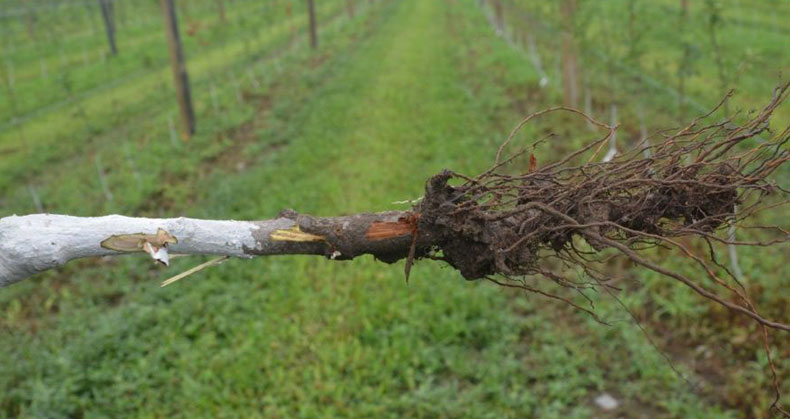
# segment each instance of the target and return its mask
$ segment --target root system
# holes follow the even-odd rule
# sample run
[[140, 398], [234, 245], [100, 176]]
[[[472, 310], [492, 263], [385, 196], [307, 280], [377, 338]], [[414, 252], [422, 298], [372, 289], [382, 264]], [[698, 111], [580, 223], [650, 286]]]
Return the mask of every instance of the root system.
[[[683, 283], [704, 297], [759, 322], [768, 345], [766, 327], [790, 331], [790, 325], [765, 318], [759, 312], [732, 271], [717, 259], [717, 249], [726, 246], [756, 246], [781, 245], [790, 239], [790, 232], [781, 226], [746, 226], [746, 221], [759, 220], [758, 212], [769, 208], [785, 210], [789, 191], [772, 179], [790, 158], [790, 127], [778, 132], [771, 132], [769, 119], [788, 94], [788, 85], [776, 89], [773, 100], [759, 112], [739, 117], [747, 122], [737, 124], [731, 119], [710, 123], [716, 110], [671, 133], [663, 133], [655, 145], [644, 144], [609, 161], [601, 161], [601, 150], [616, 130], [574, 109], [558, 107], [530, 115], [518, 125], [498, 151], [494, 166], [474, 178], [446, 170], [427, 181], [424, 198], [413, 210], [419, 217], [419, 235], [431, 235], [431, 248], [417, 249], [416, 256], [444, 260], [468, 279], [488, 279], [502, 285], [521, 288], [564, 301], [594, 316], [594, 310], [556, 291], [567, 288], [585, 297], [585, 290], [615, 289], [605, 266], [614, 257], [624, 257], [636, 264]], [[590, 121], [604, 131], [605, 135], [558, 161], [539, 168], [532, 164], [525, 173], [512, 173], [516, 157], [529, 151], [523, 150], [503, 159], [506, 148], [521, 127], [544, 114], [567, 112]], [[675, 248], [699, 274], [692, 276], [651, 261], [649, 248]], [[725, 231], [732, 225], [761, 229], [764, 241], [737, 241]], [[704, 251], [690, 248], [686, 236], [698, 237]]]

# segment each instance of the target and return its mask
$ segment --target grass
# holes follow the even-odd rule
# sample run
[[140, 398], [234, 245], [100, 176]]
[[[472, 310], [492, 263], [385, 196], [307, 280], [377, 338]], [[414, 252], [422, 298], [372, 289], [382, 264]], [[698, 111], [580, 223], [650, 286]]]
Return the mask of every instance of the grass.
[[[763, 360], [745, 344], [727, 343], [742, 352], [706, 377], [698, 369], [700, 346], [755, 333], [737, 320], [729, 320], [739, 332], [723, 332], [714, 320], [726, 316], [678, 288], [635, 269], [626, 272], [642, 282], [623, 298], [689, 376], [707, 383], [728, 372], [722, 392], [689, 390], [615, 302], [602, 298], [596, 307], [614, 326], [606, 327], [536, 296], [508, 292], [485, 283], [462, 281], [457, 273], [428, 262], [416, 265], [409, 285], [404, 284], [402, 263], [391, 266], [365, 259], [342, 263], [297, 256], [231, 261], [161, 290], [158, 281], [199, 263], [201, 259], [175, 260], [174, 267], [163, 272], [141, 257], [80, 261], [0, 291], [0, 355], [0, 417], [132, 416], [393, 417], [587, 417], [603, 414], [592, 400], [605, 391], [624, 403], [617, 414], [674, 417], [731, 417], [759, 413], [769, 404]], [[269, 218], [285, 207], [322, 216], [399, 208], [391, 202], [421, 196], [424, 179], [446, 167], [471, 174], [489, 167], [499, 141], [523, 113], [559, 102], [560, 91], [538, 88], [538, 76], [523, 55], [496, 36], [476, 2], [403, 0], [360, 6], [355, 18], [336, 17], [322, 29], [320, 51], [309, 51], [302, 36], [292, 43], [279, 35], [288, 22], [261, 33], [260, 51], [247, 51], [241, 33], [210, 55], [188, 54], [196, 85], [199, 133], [188, 142], [171, 141], [167, 121], [173, 104], [154, 105], [167, 95], [139, 88], [144, 79], [166, 78], [147, 73], [110, 91], [90, 92], [81, 103], [86, 117], [77, 121], [69, 111], [51, 111], [24, 125], [30, 151], [23, 150], [17, 133], [2, 132], [2, 145], [14, 149], [0, 160], [0, 215], [34, 211], [28, 187], [34, 185], [48, 211], [90, 215], [113, 212], [141, 215], [247, 219]], [[744, 268], [771, 279], [782, 278], [780, 268], [762, 260], [782, 260], [777, 249], [742, 255]], [[573, 146], [586, 128], [569, 124], [558, 141], [539, 153], [542, 162]], [[114, 200], [105, 200], [96, 172], [104, 169]], [[230, 16], [242, 16], [248, 4], [228, 3]], [[768, 296], [783, 283], [763, 281]], [[115, 94], [124, 99], [114, 110], [106, 106]], [[341, 13], [343, 1], [323, 3]], [[37, 158], [20, 163], [11, 158], [22, 155]], [[679, 263], [667, 255], [663, 263]]]

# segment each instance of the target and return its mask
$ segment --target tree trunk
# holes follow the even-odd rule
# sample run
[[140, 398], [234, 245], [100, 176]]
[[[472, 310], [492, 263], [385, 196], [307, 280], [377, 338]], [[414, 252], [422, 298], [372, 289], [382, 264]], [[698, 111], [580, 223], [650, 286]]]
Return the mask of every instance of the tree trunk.
[[99, 217], [82, 217], [48, 214], [4, 217], [0, 222], [0, 287], [19, 281], [37, 273], [58, 267], [73, 259], [148, 251], [155, 260], [167, 264], [167, 253], [198, 255], [217, 255], [247, 258], [256, 256], [296, 254], [322, 255], [334, 260], [348, 260], [364, 254], [371, 254], [381, 260], [391, 263], [409, 256], [414, 228], [408, 212], [363, 213], [347, 216], [319, 218], [284, 210], [276, 219], [260, 221], [226, 221], [183, 218], [161, 219], [137, 218], [114, 215]]

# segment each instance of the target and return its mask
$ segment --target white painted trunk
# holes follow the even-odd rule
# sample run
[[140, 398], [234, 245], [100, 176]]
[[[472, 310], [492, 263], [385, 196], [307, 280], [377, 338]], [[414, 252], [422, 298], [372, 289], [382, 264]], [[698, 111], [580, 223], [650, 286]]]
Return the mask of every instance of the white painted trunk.
[[[294, 220], [281, 218], [265, 221], [225, 221], [184, 218], [161, 219], [137, 218], [115, 215], [99, 217], [79, 217], [50, 214], [23, 215], [0, 218], [0, 288], [40, 272], [60, 266], [73, 259], [95, 256], [116, 255], [124, 253], [102, 247], [100, 243], [114, 235], [137, 234], [155, 234], [161, 228], [176, 238], [178, 243], [168, 245], [169, 252], [179, 254], [223, 255], [248, 258], [253, 256], [244, 250], [254, 249], [260, 254], [266, 254], [267, 244], [259, 240], [277, 229], [287, 229], [294, 226]], [[253, 237], [254, 232], [259, 239]]]

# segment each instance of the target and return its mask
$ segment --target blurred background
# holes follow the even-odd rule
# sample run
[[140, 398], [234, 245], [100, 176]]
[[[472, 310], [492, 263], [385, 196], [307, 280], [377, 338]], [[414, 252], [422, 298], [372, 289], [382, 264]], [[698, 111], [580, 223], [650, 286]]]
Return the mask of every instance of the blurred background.
[[[116, 213], [134, 216], [269, 219], [286, 207], [321, 216], [409, 208], [392, 202], [418, 198], [427, 178], [445, 168], [472, 175], [488, 168], [505, 135], [525, 114], [560, 104], [577, 107], [606, 123], [621, 123], [615, 143], [622, 151], [657, 137], [658, 130], [676, 127], [713, 108], [732, 88], [736, 94], [716, 115], [739, 120], [768, 102], [790, 69], [790, 2], [781, 0], [199, 0], [0, 0], [0, 216], [44, 212], [89, 216]], [[627, 278], [621, 299], [636, 316], [655, 347], [618, 303], [600, 295], [595, 309], [613, 325], [605, 326], [552, 301], [482, 283], [463, 281], [459, 274], [429, 261], [418, 264], [405, 285], [402, 264], [392, 266], [364, 259], [341, 263], [296, 256], [233, 260], [161, 290], [158, 282], [203, 261], [200, 257], [179, 258], [166, 270], [142, 256], [77, 261], [0, 291], [0, 417], [238, 416], [263, 417], [762, 417], [774, 397], [758, 328], [669, 281], [626, 264], [611, 264], [612, 273]], [[763, 316], [786, 320], [787, 248], [741, 249], [736, 263]], [[596, 137], [594, 129], [581, 121], [549, 119], [532, 124], [518, 136], [526, 144], [551, 131], [558, 135], [535, 152], [542, 165]], [[790, 371], [790, 338], [776, 335], [772, 346], [781, 371]], [[682, 271], [688, 262], [674, 254], [655, 252], [658, 262]], [[781, 130], [790, 123], [790, 110], [780, 107], [771, 126]], [[768, 214], [766, 221], [780, 224], [787, 214]], [[674, 372], [665, 354], [690, 383]], [[188, 77], [172, 71], [184, 64]]]

